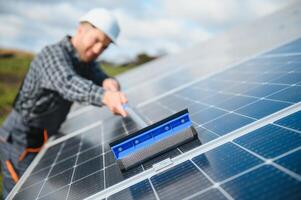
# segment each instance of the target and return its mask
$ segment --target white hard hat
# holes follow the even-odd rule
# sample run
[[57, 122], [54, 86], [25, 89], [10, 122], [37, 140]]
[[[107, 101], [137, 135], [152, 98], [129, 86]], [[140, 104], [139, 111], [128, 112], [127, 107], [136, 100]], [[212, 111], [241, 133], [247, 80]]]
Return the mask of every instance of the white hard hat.
[[120, 32], [119, 24], [113, 14], [109, 11], [105, 9], [101, 8], [95, 8], [86, 13], [86, 14], [79, 19], [80, 22], [88, 22], [92, 24], [94, 26], [102, 31], [115, 43]]

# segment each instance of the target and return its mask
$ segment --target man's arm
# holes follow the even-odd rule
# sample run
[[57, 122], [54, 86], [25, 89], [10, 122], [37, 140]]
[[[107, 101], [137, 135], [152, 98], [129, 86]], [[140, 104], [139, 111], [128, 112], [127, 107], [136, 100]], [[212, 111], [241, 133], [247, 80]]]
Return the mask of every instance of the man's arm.
[[91, 81], [83, 78], [76, 73], [72, 68], [72, 64], [70, 59], [64, 57], [64, 53], [62, 49], [46, 47], [43, 51], [42, 56], [42, 62], [43, 68], [41, 72], [42, 74], [42, 87], [52, 90], [57, 91], [65, 99], [72, 101], [76, 101], [81, 103], [85, 102], [93, 105], [102, 106], [103, 88], [95, 84]]
[[110, 77], [102, 70], [100, 68], [96, 62], [92, 64], [91, 69], [91, 76], [93, 83], [97, 85], [102, 86], [103, 81], [106, 79], [110, 78], [112, 77]]
[[100, 68], [97, 64], [98, 63], [94, 63], [92, 67], [91, 65], [91, 71], [92, 81], [96, 84], [103, 87], [105, 90], [120, 91], [121, 88], [119, 83], [115, 78], [111, 77], [110, 77], [102, 70]]

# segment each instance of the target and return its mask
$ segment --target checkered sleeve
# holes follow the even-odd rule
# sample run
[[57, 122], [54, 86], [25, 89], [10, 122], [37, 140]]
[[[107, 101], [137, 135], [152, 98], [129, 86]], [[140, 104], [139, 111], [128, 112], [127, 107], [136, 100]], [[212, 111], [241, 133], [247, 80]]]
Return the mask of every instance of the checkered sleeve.
[[64, 50], [58, 46], [48, 46], [43, 49], [42, 54], [43, 69], [42, 70], [42, 78], [41, 82], [43, 87], [52, 90], [57, 91], [65, 99], [82, 103], [89, 103], [98, 106], [102, 106], [102, 99], [104, 90], [99, 86], [95, 84], [91, 81], [83, 78], [76, 73], [73, 68], [72, 62]]
[[91, 67], [91, 69], [92, 81], [96, 84], [100, 86], [102, 86], [102, 82], [107, 78], [112, 78], [110, 77], [102, 70], [101, 70], [100, 66], [96, 63], [93, 63]]

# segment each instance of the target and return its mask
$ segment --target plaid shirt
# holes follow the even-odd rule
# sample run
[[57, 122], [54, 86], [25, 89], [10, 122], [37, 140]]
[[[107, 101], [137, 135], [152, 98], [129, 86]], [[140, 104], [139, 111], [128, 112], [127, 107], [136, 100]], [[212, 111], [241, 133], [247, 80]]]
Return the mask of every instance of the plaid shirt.
[[20, 90], [14, 102], [14, 109], [21, 115], [28, 126], [47, 128], [51, 130], [56, 131], [64, 120], [70, 109], [72, 102], [87, 103], [98, 106], [102, 106], [102, 100], [103, 90], [101, 86], [104, 79], [109, 78], [104, 72], [100, 70], [96, 62], [87, 63], [81, 62], [75, 50], [70, 41], [70, 36], [66, 36], [59, 42], [53, 45], [47, 46], [35, 57], [31, 64], [28, 72], [23, 82]]

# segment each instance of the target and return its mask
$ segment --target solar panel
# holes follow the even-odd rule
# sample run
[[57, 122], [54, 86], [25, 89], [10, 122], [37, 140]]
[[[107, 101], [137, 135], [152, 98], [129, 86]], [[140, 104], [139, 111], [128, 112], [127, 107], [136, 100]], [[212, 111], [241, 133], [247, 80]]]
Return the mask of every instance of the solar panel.
[[[279, 198], [282, 199], [300, 199], [301, 178], [300, 167], [301, 139], [300, 131], [289, 129], [283, 126], [279, 127], [276, 122], [249, 133], [234, 140], [223, 144], [219, 146], [156, 175], [148, 179], [148, 185], [153, 184], [153, 195], [157, 195], [161, 199], [199, 199], [204, 195], [208, 199], [214, 199], [216, 195], [218, 199], [252, 199], [256, 198], [269, 199]], [[114, 195], [120, 197], [126, 191], [134, 196], [135, 193], [134, 188], [140, 186], [142, 187], [140, 182]], [[280, 121], [296, 116], [297, 112], [281, 120]], [[143, 199], [152, 199], [147, 196], [139, 196]]]
[[[248, 199], [260, 198], [300, 199], [301, 181], [300, 165], [301, 137], [301, 107], [300, 103], [301, 71], [301, 53], [300, 42], [301, 30], [296, 28], [296, 24], [301, 20], [299, 6], [293, 6], [278, 14], [282, 19], [277, 20], [277, 14], [256, 24], [260, 27], [279, 31], [274, 33], [277, 40], [267, 40], [265, 35], [254, 37], [259, 41], [265, 41], [269, 45], [262, 47], [260, 42], [256, 44], [236, 40], [240, 34], [249, 35], [249, 28], [235, 31], [239, 34], [229, 35], [225, 34], [226, 39], [217, 39], [206, 46], [208, 50], [216, 49], [217, 55], [208, 54], [204, 51], [187, 50], [186, 54], [167, 57], [144, 66], [120, 77], [131, 100], [137, 106], [137, 110], [150, 124], [188, 107], [194, 126], [198, 133], [198, 139], [182, 145], [125, 172], [121, 172], [116, 163], [108, 144], [116, 138], [141, 128], [132, 119], [112, 116], [106, 109], [80, 108], [75, 109], [61, 129], [62, 134], [49, 142], [27, 171], [11, 194], [13, 199], [127, 199]], [[167, 159], [169, 164], [154, 168], [154, 164]], [[285, 30], [279, 29], [279, 24], [289, 21], [288, 26], [280, 26]], [[236, 46], [241, 48], [240, 56], [237, 56]], [[221, 56], [217, 53], [219, 49], [225, 51]], [[269, 26], [270, 18], [276, 24]], [[245, 55], [256, 55], [246, 59]], [[152, 67], [160, 65], [160, 69]], [[283, 32], [289, 35], [282, 36]], [[236, 36], [235, 40], [229, 38]], [[290, 12], [294, 8], [296, 12]]]

